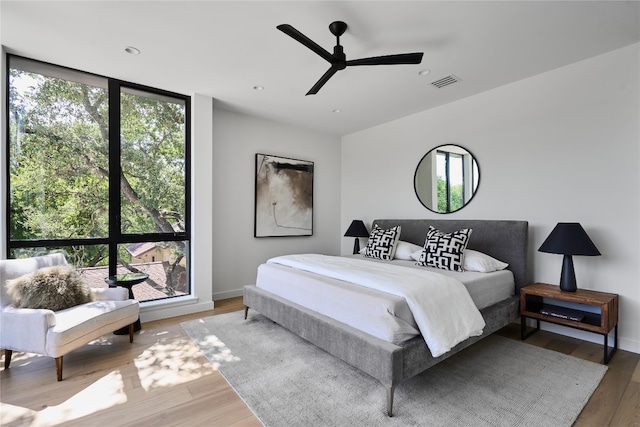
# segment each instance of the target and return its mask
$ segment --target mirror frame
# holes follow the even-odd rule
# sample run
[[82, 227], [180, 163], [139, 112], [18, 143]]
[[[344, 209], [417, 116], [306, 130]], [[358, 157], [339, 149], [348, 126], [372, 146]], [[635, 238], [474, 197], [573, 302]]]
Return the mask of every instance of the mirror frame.
[[[416, 196], [422, 205], [429, 210], [435, 213], [442, 214], [447, 214], [457, 212], [469, 204], [475, 196], [480, 186], [480, 169], [478, 161], [475, 155], [466, 148], [456, 144], [442, 144], [432, 149], [425, 154], [417, 164], [413, 179], [414, 189]], [[471, 178], [472, 191], [470, 196], [463, 204], [460, 208], [445, 212], [438, 211], [437, 206], [437, 186], [435, 189], [436, 198], [436, 207], [433, 206], [433, 200], [423, 200], [424, 197], [418, 189], [418, 180], [421, 176], [424, 180], [425, 170], [428, 174], [431, 168], [421, 169], [425, 161], [432, 158], [432, 154], [442, 150], [445, 147], [454, 147], [461, 151], [464, 151], [463, 155], [469, 154], [471, 161], [471, 169], [477, 170], [477, 180], [474, 186], [473, 175]], [[428, 177], [431, 188], [433, 191], [433, 173], [432, 176]], [[435, 159], [430, 162], [435, 166]]]

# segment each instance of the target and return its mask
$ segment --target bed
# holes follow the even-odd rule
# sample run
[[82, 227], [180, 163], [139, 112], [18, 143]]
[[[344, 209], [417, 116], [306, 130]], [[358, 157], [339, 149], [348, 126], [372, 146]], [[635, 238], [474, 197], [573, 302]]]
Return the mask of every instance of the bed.
[[479, 309], [485, 324], [480, 335], [469, 337], [443, 354], [434, 357], [425, 342], [425, 338], [419, 335], [400, 342], [391, 342], [331, 317], [323, 314], [255, 285], [244, 286], [243, 293], [246, 319], [250, 307], [308, 341], [375, 378], [385, 387], [387, 396], [386, 405], [388, 415], [393, 416], [393, 398], [396, 387], [404, 381], [414, 376], [516, 320], [518, 316], [519, 290], [528, 283], [527, 259], [528, 235], [528, 223], [523, 221], [491, 220], [379, 219], [372, 222], [384, 230], [401, 225], [400, 240], [423, 246], [429, 225], [445, 233], [449, 233], [466, 228], [473, 229], [466, 248], [481, 252], [509, 264], [508, 270], [513, 274], [513, 295]]

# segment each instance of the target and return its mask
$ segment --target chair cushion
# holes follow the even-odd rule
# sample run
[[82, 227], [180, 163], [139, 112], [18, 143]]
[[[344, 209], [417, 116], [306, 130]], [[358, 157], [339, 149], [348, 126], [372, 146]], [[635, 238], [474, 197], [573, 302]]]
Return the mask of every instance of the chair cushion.
[[49, 356], [56, 357], [63, 355], [101, 336], [133, 323], [138, 319], [139, 311], [139, 305], [138, 301], [128, 299], [121, 301], [95, 301], [66, 309], [55, 313], [56, 319], [56, 325], [48, 330], [46, 340], [46, 351]]

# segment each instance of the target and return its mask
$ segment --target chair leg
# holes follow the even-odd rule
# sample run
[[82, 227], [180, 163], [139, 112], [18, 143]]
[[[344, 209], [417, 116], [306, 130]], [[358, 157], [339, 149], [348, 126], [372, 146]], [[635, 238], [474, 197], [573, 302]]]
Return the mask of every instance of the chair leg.
[[12, 350], [6, 349], [4, 351], [5, 360], [4, 361], [4, 368], [7, 369], [9, 368], [12, 356]]
[[62, 381], [63, 363], [63, 356], [61, 356], [55, 358], [57, 374], [57, 379], [58, 381]]
[[134, 331], [134, 323], [133, 323], [129, 325], [129, 333], [130, 343], [133, 343]]
[[[62, 375], [63, 357], [61, 356], [56, 358], [55, 357], [57, 375], [57, 379], [58, 381], [62, 381]], [[12, 354], [12, 350], [5, 349], [4, 351], [5, 357], [4, 365], [5, 369], [8, 369], [11, 361]]]

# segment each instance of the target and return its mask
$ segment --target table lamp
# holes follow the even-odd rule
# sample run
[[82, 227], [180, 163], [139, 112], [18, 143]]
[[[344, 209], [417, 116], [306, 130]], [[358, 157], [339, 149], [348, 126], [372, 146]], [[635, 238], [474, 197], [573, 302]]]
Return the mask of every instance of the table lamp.
[[368, 237], [369, 234], [362, 220], [353, 220], [348, 229], [344, 235], [346, 237], [355, 237], [355, 241], [354, 245], [353, 254], [358, 254], [360, 250], [359, 237]]
[[560, 290], [567, 292], [575, 292], [577, 288], [575, 273], [573, 264], [572, 255], [598, 256], [600, 253], [585, 231], [579, 223], [558, 223], [538, 250], [547, 253], [564, 254], [560, 283]]

